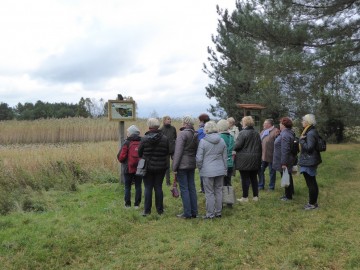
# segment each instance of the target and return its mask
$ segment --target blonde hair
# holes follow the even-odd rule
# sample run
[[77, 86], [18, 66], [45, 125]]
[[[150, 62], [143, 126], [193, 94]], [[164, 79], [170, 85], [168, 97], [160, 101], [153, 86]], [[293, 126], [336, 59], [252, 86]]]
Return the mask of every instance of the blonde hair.
[[311, 125], [315, 126], [316, 124], [315, 116], [312, 114], [305, 114], [307, 115], [303, 116], [302, 120], [310, 125]]
[[233, 117], [229, 117], [228, 119], [227, 117], [227, 121], [230, 122], [228, 123], [234, 125], [235, 123], [235, 119]]
[[165, 115], [165, 117], [164, 115], [162, 119], [163, 121], [164, 124], [166, 120], [169, 119], [171, 120], [171, 117], [167, 115]]
[[150, 128], [159, 128], [160, 124], [159, 120], [155, 118], [149, 118], [147, 121], [147, 126]]
[[204, 127], [204, 130], [206, 134], [216, 133], [218, 131], [216, 123], [214, 121], [210, 121], [206, 123]]
[[252, 117], [250, 116], [246, 116], [244, 117], [243, 117], [241, 122], [243, 126], [251, 127], [254, 126], [254, 121]]
[[229, 127], [229, 122], [226, 120], [222, 119], [218, 121], [217, 126], [219, 132], [223, 132], [228, 131]]

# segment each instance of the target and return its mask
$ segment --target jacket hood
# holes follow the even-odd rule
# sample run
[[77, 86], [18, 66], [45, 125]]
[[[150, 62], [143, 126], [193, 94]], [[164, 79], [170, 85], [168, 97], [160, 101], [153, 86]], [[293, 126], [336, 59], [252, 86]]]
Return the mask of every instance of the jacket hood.
[[155, 130], [153, 131], [149, 131], [145, 133], [145, 135], [147, 138], [147, 140], [151, 143], [149, 144], [154, 144], [159, 142], [161, 140], [162, 136], [162, 132], [159, 130]]
[[141, 139], [141, 137], [140, 136], [136, 134], [133, 134], [128, 137], [127, 138], [128, 141], [140, 141]]
[[219, 134], [217, 133], [213, 133], [209, 134], [206, 134], [206, 135], [203, 139], [213, 144], [216, 144], [220, 142], [221, 138]]

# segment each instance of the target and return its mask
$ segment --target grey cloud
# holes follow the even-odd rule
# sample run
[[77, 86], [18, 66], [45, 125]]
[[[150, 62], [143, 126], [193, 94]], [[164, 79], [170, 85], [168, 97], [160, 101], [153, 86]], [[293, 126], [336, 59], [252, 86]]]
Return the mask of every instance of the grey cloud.
[[140, 42], [137, 37], [140, 36], [146, 39], [147, 34], [140, 29], [130, 31], [122, 29], [100, 29], [92, 34], [87, 40], [78, 40], [66, 48], [64, 52], [47, 58], [37, 70], [30, 75], [50, 82], [61, 83], [81, 82], [84, 84], [91, 83], [130, 72], [135, 68], [136, 52], [139, 47], [144, 45], [143, 40]]

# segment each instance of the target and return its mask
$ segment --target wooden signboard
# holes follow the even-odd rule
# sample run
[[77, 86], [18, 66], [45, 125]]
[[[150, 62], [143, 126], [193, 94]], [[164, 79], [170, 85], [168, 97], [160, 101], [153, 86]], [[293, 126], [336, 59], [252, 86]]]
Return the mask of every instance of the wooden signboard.
[[135, 101], [131, 100], [108, 100], [108, 114], [109, 120], [120, 121], [125, 121], [129, 120], [134, 121], [136, 120], [135, 103]]

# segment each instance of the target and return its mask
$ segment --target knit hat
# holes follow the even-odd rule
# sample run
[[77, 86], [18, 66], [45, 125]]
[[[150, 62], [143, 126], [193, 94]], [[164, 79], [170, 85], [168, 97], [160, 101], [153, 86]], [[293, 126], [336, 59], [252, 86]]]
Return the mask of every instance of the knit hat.
[[130, 135], [136, 134], [138, 135], [140, 134], [140, 130], [134, 125], [131, 125], [127, 130], [127, 131], [129, 134]]
[[223, 119], [222, 119], [218, 121], [217, 126], [219, 132], [223, 132], [228, 131], [229, 127], [229, 125], [228, 121], [227, 121]]
[[189, 125], [193, 126], [194, 124], [194, 119], [190, 116], [184, 116], [182, 120], [185, 125]]

